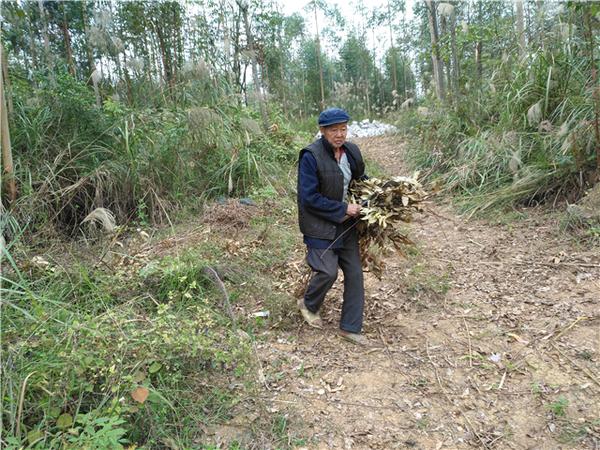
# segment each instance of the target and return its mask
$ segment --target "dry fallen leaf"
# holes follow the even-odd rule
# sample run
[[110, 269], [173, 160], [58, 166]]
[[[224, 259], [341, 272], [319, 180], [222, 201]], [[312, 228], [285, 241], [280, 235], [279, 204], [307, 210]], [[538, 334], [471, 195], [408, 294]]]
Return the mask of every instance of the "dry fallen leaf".
[[132, 391], [131, 394], [132, 398], [137, 402], [143, 404], [146, 400], [149, 394], [149, 390], [147, 388], [143, 387], [139, 387]]

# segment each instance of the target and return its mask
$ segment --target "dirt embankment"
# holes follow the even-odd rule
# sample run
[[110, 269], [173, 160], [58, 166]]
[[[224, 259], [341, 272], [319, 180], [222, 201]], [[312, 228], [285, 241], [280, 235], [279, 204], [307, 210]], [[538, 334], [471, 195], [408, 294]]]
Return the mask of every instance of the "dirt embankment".
[[[554, 216], [531, 210], [519, 212], [519, 220], [502, 220], [497, 223], [461, 219], [448, 205], [437, 203], [411, 227], [417, 247], [407, 258], [389, 256], [385, 275], [381, 281], [367, 274], [365, 334], [382, 345], [380, 350], [364, 350], [336, 337], [341, 304], [341, 279], [332, 290], [322, 312], [328, 326], [323, 332], [303, 326], [298, 318], [295, 330], [269, 330], [266, 342], [258, 347], [266, 377], [264, 396], [271, 412], [287, 417], [297, 445], [309, 448], [415, 448], [424, 449], [501, 448], [525, 449], [600, 448], [600, 251], [580, 246], [560, 234]], [[393, 137], [378, 137], [360, 141], [364, 153], [391, 174], [404, 174], [401, 143]]]

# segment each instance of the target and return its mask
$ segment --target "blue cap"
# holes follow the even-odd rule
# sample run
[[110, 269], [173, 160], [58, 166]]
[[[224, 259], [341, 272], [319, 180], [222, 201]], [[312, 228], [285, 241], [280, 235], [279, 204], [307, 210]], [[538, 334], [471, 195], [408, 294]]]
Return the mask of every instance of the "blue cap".
[[318, 120], [318, 125], [324, 127], [329, 126], [334, 124], [345, 123], [349, 121], [350, 117], [347, 112], [342, 109], [338, 108], [328, 108], [320, 113]]

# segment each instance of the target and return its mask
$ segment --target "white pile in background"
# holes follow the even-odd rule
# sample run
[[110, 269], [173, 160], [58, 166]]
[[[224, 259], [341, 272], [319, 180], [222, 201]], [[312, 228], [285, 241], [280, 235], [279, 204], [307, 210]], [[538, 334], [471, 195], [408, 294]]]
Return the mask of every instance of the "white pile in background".
[[396, 132], [398, 131], [396, 127], [392, 125], [383, 123], [375, 120], [371, 122], [369, 119], [365, 119], [360, 122], [354, 121], [349, 124], [347, 138], [358, 137], [369, 137], [383, 135], [383, 134]]
[[[365, 119], [360, 122], [353, 121], [348, 126], [347, 138], [366, 137], [378, 136], [383, 134], [396, 132], [398, 131], [396, 127], [392, 125], [383, 123], [376, 120], [372, 121]], [[318, 132], [315, 138], [320, 138], [322, 133]]]

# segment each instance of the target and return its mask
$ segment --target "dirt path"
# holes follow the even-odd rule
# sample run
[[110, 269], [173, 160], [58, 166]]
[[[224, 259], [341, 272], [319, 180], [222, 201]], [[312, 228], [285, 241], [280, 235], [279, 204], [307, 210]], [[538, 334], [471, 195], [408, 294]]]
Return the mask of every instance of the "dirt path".
[[[336, 337], [341, 303], [340, 280], [327, 299], [323, 313], [329, 327], [324, 331], [312, 330], [298, 321], [297, 329], [290, 331], [273, 330], [267, 343], [260, 347], [269, 387], [264, 393], [271, 412], [287, 416], [292, 434], [305, 439], [297, 442], [306, 448], [441, 449], [484, 448], [521, 449], [600, 448], [600, 251], [580, 248], [560, 236], [555, 219], [535, 211], [523, 211], [524, 220], [496, 224], [480, 221], [463, 221], [446, 204], [433, 205], [434, 214], [421, 217], [411, 228], [418, 248], [406, 258], [390, 257], [383, 281], [367, 275], [365, 333], [371, 339], [383, 343], [383, 350], [366, 351]], [[359, 142], [365, 154], [392, 174], [403, 174], [402, 149], [394, 138], [373, 138]]]

